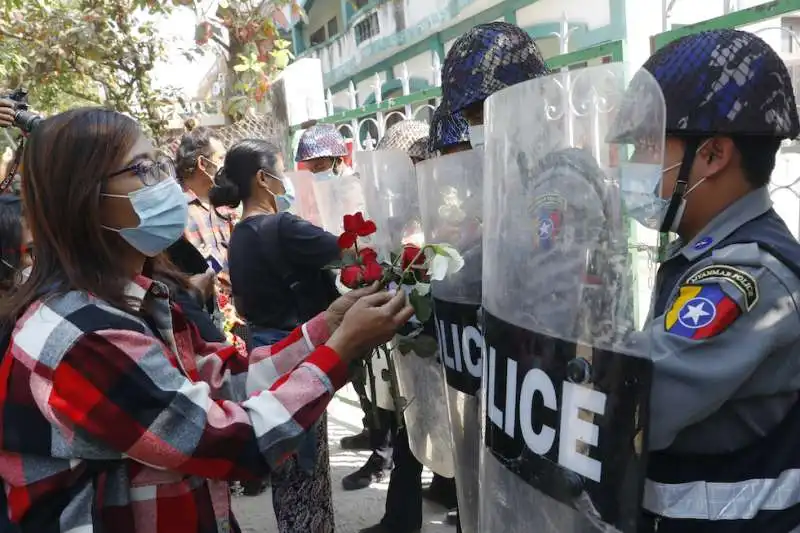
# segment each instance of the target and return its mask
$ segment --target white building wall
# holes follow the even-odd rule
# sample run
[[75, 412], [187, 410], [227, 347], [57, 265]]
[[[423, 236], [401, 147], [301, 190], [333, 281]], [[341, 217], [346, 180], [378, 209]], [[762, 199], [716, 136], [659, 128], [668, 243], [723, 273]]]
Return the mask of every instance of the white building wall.
[[[570, 22], [587, 24], [590, 29], [608, 25], [611, 21], [609, 0], [538, 0], [516, 11], [517, 25], [524, 27], [550, 22], [559, 22], [565, 14]], [[644, 3], [650, 0], [635, 0], [637, 2]], [[588, 7], [591, 2], [591, 8]]]
[[[434, 85], [433, 57], [433, 53], [429, 51], [418, 55], [406, 61], [406, 66], [408, 70], [409, 77], [419, 78], [427, 81], [429, 85]], [[400, 79], [402, 71], [402, 65], [395, 65], [393, 71], [395, 78]]]
[[411, 27], [418, 24], [431, 15], [448, 7], [449, 0], [405, 0], [404, 4], [406, 23], [406, 27]]
[[332, 99], [334, 108], [347, 109], [351, 108], [349, 91], [345, 89], [332, 95]]
[[456, 38], [453, 39], [448, 41], [443, 44], [445, 55], [447, 54], [452, 47], [455, 42]]
[[[375, 76], [373, 75], [362, 81], [356, 85], [357, 95], [357, 102], [359, 106], [363, 104], [368, 97], [375, 91]], [[381, 85], [386, 82], [386, 72], [378, 72], [381, 81]]]

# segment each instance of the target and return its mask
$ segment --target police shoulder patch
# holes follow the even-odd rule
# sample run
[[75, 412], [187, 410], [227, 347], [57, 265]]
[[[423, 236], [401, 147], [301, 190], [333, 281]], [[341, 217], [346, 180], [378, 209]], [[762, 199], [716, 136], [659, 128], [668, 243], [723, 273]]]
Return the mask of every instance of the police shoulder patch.
[[692, 274], [685, 280], [684, 284], [691, 285], [701, 285], [725, 282], [738, 292], [741, 296], [741, 302], [743, 303], [744, 311], [750, 311], [758, 301], [759, 297], [759, 291], [757, 282], [754, 276], [740, 269], [727, 265], [719, 265], [713, 264], [703, 268]]
[[534, 236], [534, 248], [549, 249], [555, 244], [561, 233], [564, 213], [566, 209], [567, 203], [565, 198], [559, 194], [555, 193], [545, 194], [534, 199], [531, 210], [534, 217], [534, 222], [536, 225], [536, 230]]
[[665, 330], [670, 333], [687, 338], [698, 340], [712, 337], [726, 330], [740, 315], [753, 309], [759, 298], [759, 290], [756, 278], [744, 270], [729, 265], [713, 264], [702, 268], [686, 277], [680, 287], [678, 294], [665, 316]]
[[723, 332], [742, 314], [742, 310], [737, 302], [727, 294], [718, 283], [709, 283], [701, 285], [685, 284], [681, 286], [677, 297], [665, 315], [665, 330], [669, 333], [690, 339], [699, 340], [710, 338]]

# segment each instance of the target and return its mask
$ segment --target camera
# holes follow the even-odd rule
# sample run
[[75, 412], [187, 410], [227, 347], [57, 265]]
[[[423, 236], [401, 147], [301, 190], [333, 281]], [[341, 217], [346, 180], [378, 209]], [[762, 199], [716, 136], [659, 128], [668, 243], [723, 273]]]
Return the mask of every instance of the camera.
[[15, 102], [15, 115], [13, 125], [25, 133], [30, 133], [36, 128], [43, 119], [41, 116], [30, 111], [27, 100], [28, 95], [28, 91], [21, 87], [10, 94], [4, 97]]

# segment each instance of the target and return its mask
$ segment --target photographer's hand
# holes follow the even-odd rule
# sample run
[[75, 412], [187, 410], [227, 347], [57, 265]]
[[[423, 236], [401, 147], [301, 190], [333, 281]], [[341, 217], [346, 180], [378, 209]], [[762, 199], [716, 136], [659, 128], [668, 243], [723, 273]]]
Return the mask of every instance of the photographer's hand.
[[0, 127], [8, 127], [13, 125], [15, 114], [16, 116], [16, 104], [13, 100], [7, 99], [0, 99]]

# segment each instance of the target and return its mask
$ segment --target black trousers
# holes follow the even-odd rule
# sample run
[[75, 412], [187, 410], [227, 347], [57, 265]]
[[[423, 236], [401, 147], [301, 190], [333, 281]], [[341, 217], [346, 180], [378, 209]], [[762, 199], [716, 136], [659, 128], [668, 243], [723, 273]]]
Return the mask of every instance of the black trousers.
[[384, 516], [380, 523], [394, 533], [408, 533], [421, 529], [422, 523], [422, 488], [421, 483], [423, 466], [413, 455], [410, 449], [408, 436], [404, 427], [397, 434], [394, 444], [393, 457], [394, 467], [391, 473], [387, 495]]
[[388, 456], [391, 452], [392, 443], [396, 425], [394, 412], [377, 407], [376, 411], [373, 413], [373, 406], [366, 393], [366, 375], [359, 372], [355, 374], [352, 382], [358, 396], [361, 407], [364, 414], [363, 423], [368, 432], [370, 440], [370, 447], [374, 452], [382, 451], [381, 455]]

